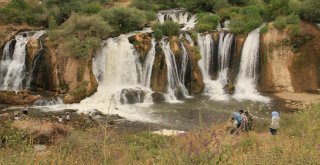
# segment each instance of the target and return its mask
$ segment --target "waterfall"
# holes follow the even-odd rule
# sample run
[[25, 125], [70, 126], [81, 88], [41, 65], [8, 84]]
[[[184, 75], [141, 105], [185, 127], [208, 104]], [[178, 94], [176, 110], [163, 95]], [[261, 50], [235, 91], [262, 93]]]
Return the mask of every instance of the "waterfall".
[[228, 70], [230, 58], [232, 41], [234, 36], [230, 33], [225, 34], [223, 31], [220, 35], [218, 50], [218, 78], [215, 80], [211, 80], [210, 70], [210, 66], [212, 59], [212, 58], [214, 51], [214, 45], [213, 40], [210, 33], [204, 36], [198, 34], [198, 42], [200, 49], [200, 54], [202, 55], [202, 59], [199, 61], [199, 65], [203, 75], [205, 84], [204, 93], [206, 95], [210, 96], [210, 99], [215, 100], [223, 101], [224, 100], [228, 100], [228, 97], [224, 89], [225, 85], [227, 85], [228, 81]]
[[187, 30], [191, 30], [194, 29], [197, 22], [197, 20], [196, 15], [193, 15], [189, 13], [182, 10], [164, 10], [157, 13], [158, 20], [162, 25], [166, 20], [170, 20], [172, 21], [180, 24], [185, 26], [181, 29], [185, 31]]
[[208, 81], [211, 80], [210, 71], [210, 65], [211, 61], [214, 51], [214, 43], [211, 34], [208, 34], [204, 35], [198, 34], [198, 40], [197, 40], [200, 51], [200, 53], [202, 57], [199, 61], [198, 64], [201, 70], [204, 80], [204, 81]]
[[237, 100], [245, 100], [245, 99], [258, 101], [267, 102], [269, 101], [269, 99], [260, 95], [257, 90], [256, 88], [257, 78], [257, 70], [258, 60], [259, 50], [260, 32], [260, 28], [258, 28], [250, 32], [245, 41], [242, 51], [241, 61], [240, 66], [240, 70], [238, 75], [236, 84], [235, 86], [236, 88], [234, 96]]
[[81, 101], [80, 104], [85, 106], [95, 104], [107, 105], [111, 100], [112, 106], [117, 106], [121, 104], [131, 104], [140, 103], [153, 100], [151, 98], [150, 82], [152, 69], [155, 56], [155, 47], [156, 43], [154, 38], [152, 39], [151, 48], [147, 55], [143, 65], [140, 63], [138, 54], [132, 44], [130, 44], [128, 39], [132, 34], [122, 35], [116, 38], [110, 38], [102, 44], [102, 49], [96, 52], [93, 61], [93, 72], [99, 84], [97, 91], [94, 95]]
[[185, 78], [187, 67], [187, 66], [189, 59], [188, 53], [184, 45], [182, 45], [184, 44], [180, 42], [182, 51], [181, 58], [181, 65], [180, 78], [179, 76], [181, 83], [181, 84], [185, 84]]
[[169, 102], [177, 101], [176, 94], [182, 93], [183, 97], [187, 97], [188, 96], [188, 92], [184, 85], [181, 81], [179, 76], [176, 62], [175, 57], [173, 53], [170, 48], [170, 42], [165, 38], [161, 40], [161, 46], [164, 53], [167, 67], [167, 95], [168, 93], [167, 101]]
[[188, 42], [190, 46], [194, 46], [194, 42], [190, 35], [187, 33], [185, 33], [185, 37]]
[[[7, 42], [3, 52], [3, 56], [0, 62], [0, 90], [21, 90], [25, 88], [28, 81], [28, 76], [27, 78], [25, 68], [26, 50], [26, 46], [28, 42], [31, 37], [31, 32], [24, 32], [16, 35], [14, 40]], [[45, 33], [45, 31], [38, 31], [32, 36], [37, 38], [37, 39]], [[12, 45], [14, 42], [15, 44], [14, 49]]]
[[150, 84], [152, 71], [153, 66], [155, 57], [155, 52], [156, 54], [155, 47], [156, 45], [155, 38], [152, 38], [151, 47], [151, 48], [147, 55], [143, 65], [142, 79], [142, 83], [144, 87], [150, 88]]

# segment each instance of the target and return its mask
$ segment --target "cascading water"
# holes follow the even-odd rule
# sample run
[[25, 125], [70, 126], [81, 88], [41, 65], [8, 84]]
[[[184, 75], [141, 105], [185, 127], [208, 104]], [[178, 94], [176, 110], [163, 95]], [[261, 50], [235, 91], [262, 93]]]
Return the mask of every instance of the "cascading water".
[[[151, 73], [155, 54], [155, 40], [152, 38], [152, 47], [148, 54], [142, 67], [139, 61], [137, 52], [132, 44], [130, 44], [128, 39], [133, 34], [123, 35], [116, 38], [110, 38], [106, 41], [104, 43], [101, 50], [96, 53], [93, 62], [93, 71], [99, 84], [97, 91], [94, 95], [81, 101], [79, 111], [88, 111], [93, 109], [97, 109], [104, 113], [118, 114], [132, 120], [142, 120], [139, 112], [132, 111], [132, 106], [129, 107], [125, 104], [146, 103], [151, 103], [151, 95], [152, 91], [149, 89]], [[110, 109], [107, 108], [111, 105]]]
[[161, 41], [161, 46], [165, 56], [167, 68], [167, 98], [166, 98], [168, 102], [174, 102], [177, 100], [176, 95], [178, 93], [180, 93], [184, 96], [182, 97], [186, 97], [188, 96], [188, 92], [184, 85], [181, 81], [178, 72], [177, 66], [174, 55], [170, 48], [170, 42], [168, 42], [166, 38], [163, 38]]
[[157, 15], [159, 21], [162, 25], [167, 19], [180, 24], [185, 26], [180, 30], [190, 30], [194, 29], [197, 22], [197, 19], [195, 15], [191, 15], [191, 14], [182, 10], [162, 10], [164, 11], [160, 11]]
[[[28, 42], [31, 36], [31, 32], [24, 32], [16, 35], [14, 40], [9, 41], [6, 45], [4, 49], [3, 56], [0, 63], [0, 90], [21, 90], [25, 88], [26, 86], [26, 82], [28, 82], [25, 70], [26, 49], [26, 45]], [[46, 32], [44, 31], [38, 31], [32, 36], [38, 39]], [[11, 49], [10, 46], [14, 41], [15, 43], [14, 50]]]
[[182, 51], [181, 58], [181, 69], [179, 77], [181, 82], [181, 84], [185, 84], [185, 77], [188, 63], [189, 59], [188, 53], [184, 45], [182, 45], [184, 44], [180, 42]]
[[261, 96], [258, 92], [256, 88], [257, 74], [257, 70], [258, 60], [259, 50], [260, 32], [260, 28], [258, 28], [250, 32], [245, 41], [242, 51], [241, 61], [240, 65], [240, 69], [235, 87], [236, 87], [235, 93], [233, 97], [238, 100], [252, 100], [257, 101], [268, 102], [269, 100], [268, 98]]
[[152, 71], [153, 66], [155, 57], [155, 52], [156, 54], [155, 48], [156, 44], [155, 39], [154, 37], [151, 42], [151, 48], [147, 55], [143, 65], [142, 78], [142, 85], [148, 88], [150, 88], [150, 84]]
[[233, 36], [230, 32], [226, 34], [222, 32], [220, 35], [218, 50], [218, 77], [215, 81], [211, 80], [210, 75], [210, 69], [211, 59], [213, 55], [214, 44], [212, 38], [210, 34], [208, 34], [204, 36], [198, 35], [198, 43], [200, 48], [200, 52], [203, 58], [199, 61], [199, 65], [202, 71], [202, 72], [204, 79], [205, 85], [204, 94], [210, 96], [210, 99], [219, 101], [228, 100], [228, 95], [226, 94], [224, 88], [226, 84], [227, 86], [228, 80], [228, 68], [230, 59], [232, 40], [233, 40]]
[[184, 34], [186, 39], [188, 42], [190, 46], [194, 46], [194, 42], [190, 35], [187, 33]]

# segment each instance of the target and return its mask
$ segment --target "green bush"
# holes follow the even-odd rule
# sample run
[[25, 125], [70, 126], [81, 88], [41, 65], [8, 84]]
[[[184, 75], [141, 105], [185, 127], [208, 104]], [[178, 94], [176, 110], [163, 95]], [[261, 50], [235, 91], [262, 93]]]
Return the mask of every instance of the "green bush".
[[134, 8], [116, 7], [114, 7], [109, 9], [103, 10], [99, 13], [101, 17], [103, 17], [105, 21], [107, 21], [117, 32], [121, 33], [125, 33], [133, 31], [142, 29], [145, 25], [147, 22], [147, 18], [144, 12], [138, 9]]
[[138, 9], [149, 11], [157, 11], [159, 9], [159, 5], [155, 4], [150, 1], [146, 0], [133, 0], [130, 5], [130, 6], [134, 7]]
[[162, 24], [157, 23], [152, 26], [152, 30], [154, 31], [155, 38], [157, 39], [161, 39], [163, 35], [168, 36], [178, 35], [180, 30], [180, 25], [177, 23], [175, 23], [171, 21], [167, 21]]
[[97, 2], [92, 2], [94, 3], [89, 3], [82, 6], [81, 5], [80, 11], [84, 13], [93, 14], [98, 13], [101, 9], [102, 8], [101, 4]]
[[46, 24], [47, 18], [47, 14], [46, 10], [43, 5], [36, 3], [27, 3], [26, 1], [22, 0], [12, 0], [8, 5], [1, 9], [0, 10], [0, 21], [6, 23], [15, 23], [19, 24], [26, 23], [30, 25], [41, 26]]
[[205, 13], [198, 13], [197, 16], [198, 20], [198, 24], [196, 26], [197, 31], [202, 32], [208, 31], [215, 30], [220, 20], [220, 18], [219, 16], [215, 14]]
[[178, 4], [180, 5], [178, 6], [185, 8], [189, 11], [194, 12], [214, 12], [224, 7], [227, 7], [228, 5], [228, 1], [226, 0], [186, 0], [179, 0]]
[[283, 30], [286, 26], [287, 25], [287, 21], [286, 17], [282, 16], [280, 16], [276, 18], [274, 22], [274, 26], [279, 30]]
[[320, 1], [318, 0], [307, 0], [303, 1], [301, 6], [300, 13], [301, 17], [306, 20], [314, 22], [320, 22]]
[[51, 40], [58, 40], [62, 39], [66, 50], [67, 54], [71, 55], [76, 58], [85, 58], [89, 57], [94, 50], [99, 47], [101, 40], [109, 37], [113, 31], [113, 30], [109, 24], [103, 20], [100, 16], [96, 15], [89, 16], [85, 16], [77, 14], [72, 14], [70, 18], [57, 30], [52, 30], [48, 33]]
[[296, 36], [300, 34], [301, 32], [301, 30], [299, 24], [291, 24], [293, 25], [289, 25], [289, 32], [291, 36]]
[[261, 16], [262, 9], [260, 7], [252, 5], [241, 8], [235, 8], [231, 9], [228, 14], [229, 14], [231, 19], [230, 22], [230, 29], [233, 33], [238, 34], [244, 33], [248, 33], [254, 29], [258, 27], [262, 24], [263, 20]]
[[287, 24], [298, 24], [300, 20], [299, 16], [296, 14], [291, 14], [287, 16], [286, 20]]

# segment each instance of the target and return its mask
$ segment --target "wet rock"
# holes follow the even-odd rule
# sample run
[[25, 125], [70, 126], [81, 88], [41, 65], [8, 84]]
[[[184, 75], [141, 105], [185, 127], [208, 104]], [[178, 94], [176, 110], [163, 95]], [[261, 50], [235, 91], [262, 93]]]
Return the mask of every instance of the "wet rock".
[[153, 102], [158, 103], [165, 102], [165, 94], [160, 92], [155, 92], [153, 93], [152, 94]]
[[131, 104], [142, 103], [144, 102], [145, 92], [143, 90], [139, 89], [122, 89], [121, 93], [121, 97], [120, 100], [121, 104]]
[[159, 43], [157, 43], [156, 48], [156, 53], [154, 63], [152, 70], [151, 81], [151, 87], [153, 91], [164, 92], [166, 91], [167, 83], [167, 68], [165, 56], [163, 51]]
[[39, 95], [33, 95], [28, 93], [24, 91], [17, 92], [13, 91], [0, 91], [0, 102], [1, 104], [18, 105], [27, 105], [32, 104], [37, 100], [41, 98], [41, 96]]
[[189, 57], [190, 61], [188, 65], [190, 68], [190, 69], [189, 73], [187, 68], [186, 80], [186, 84], [185, 85], [191, 94], [198, 94], [202, 93], [204, 86], [204, 84], [202, 74], [200, 68], [198, 64], [199, 57], [200, 55], [196, 47], [192, 47], [186, 42], [188, 41], [183, 41], [183, 43], [189, 55]]
[[184, 97], [183, 90], [179, 87], [177, 88], [176, 88], [175, 92], [174, 90], [175, 95], [178, 100], [184, 99]]
[[31, 71], [32, 69], [32, 64], [33, 60], [37, 54], [40, 48], [40, 45], [38, 39], [35, 37], [31, 37], [28, 42], [26, 46], [27, 53], [26, 56], [26, 67], [28, 71]]
[[134, 46], [136, 50], [139, 54], [139, 59], [141, 63], [143, 63], [148, 53], [151, 48], [151, 45], [152, 35], [148, 33], [143, 33], [141, 34], [137, 34], [133, 36], [129, 37], [129, 42], [134, 45]]

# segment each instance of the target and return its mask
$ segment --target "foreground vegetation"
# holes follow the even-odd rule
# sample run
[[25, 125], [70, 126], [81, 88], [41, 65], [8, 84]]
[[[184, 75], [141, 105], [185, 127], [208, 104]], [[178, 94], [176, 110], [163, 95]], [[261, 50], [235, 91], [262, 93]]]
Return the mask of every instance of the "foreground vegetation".
[[104, 125], [93, 127], [78, 127], [74, 129], [64, 138], [46, 145], [48, 146], [47, 151], [35, 152], [33, 146], [38, 142], [33, 140], [31, 135], [25, 132], [13, 129], [10, 124], [5, 127], [1, 127], [1, 136], [7, 138], [6, 142], [0, 149], [0, 164], [110, 164], [273, 164], [318, 164], [320, 151], [320, 103], [304, 111], [292, 114], [286, 113], [281, 113], [281, 127], [277, 136], [272, 137], [268, 132], [268, 128], [269, 121], [256, 121], [256, 130], [248, 135], [242, 134], [239, 136], [233, 136], [226, 132], [224, 127], [209, 128], [195, 131], [175, 137], [170, 137], [157, 135], [147, 132], [133, 134], [129, 133], [118, 133], [116, 129], [108, 128]]

